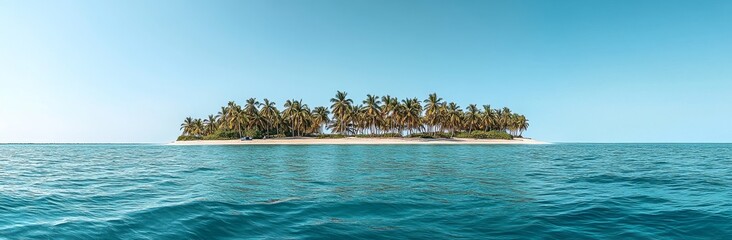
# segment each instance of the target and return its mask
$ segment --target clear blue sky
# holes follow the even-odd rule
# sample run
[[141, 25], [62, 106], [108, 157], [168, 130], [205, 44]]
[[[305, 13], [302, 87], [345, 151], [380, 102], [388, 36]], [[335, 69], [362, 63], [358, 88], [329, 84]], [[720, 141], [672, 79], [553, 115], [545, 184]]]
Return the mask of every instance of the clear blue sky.
[[153, 1], [0, 1], [0, 142], [169, 142], [179, 134], [179, 125], [185, 116], [206, 117], [231, 99], [241, 103], [248, 97], [269, 98], [281, 105], [288, 98], [302, 99], [311, 106], [326, 105], [337, 89], [347, 91], [354, 100], [360, 101], [367, 93], [424, 99], [431, 91], [462, 106], [472, 103], [506, 106], [529, 117], [531, 126], [525, 135], [547, 141], [576, 142], [732, 142], [732, 40], [732, 1], [609, 1]]

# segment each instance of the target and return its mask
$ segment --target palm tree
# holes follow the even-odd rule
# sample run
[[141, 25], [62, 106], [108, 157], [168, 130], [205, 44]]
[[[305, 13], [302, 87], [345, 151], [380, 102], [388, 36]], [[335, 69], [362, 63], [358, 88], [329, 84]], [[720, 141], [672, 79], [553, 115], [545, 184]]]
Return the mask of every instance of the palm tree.
[[298, 107], [297, 109], [297, 113], [295, 117], [296, 125], [299, 136], [303, 136], [303, 135], [308, 133], [312, 128], [312, 122], [313, 116], [311, 115], [311, 111], [307, 104], [303, 104], [301, 100], [297, 102]]
[[445, 124], [450, 130], [451, 136], [454, 136], [455, 131], [461, 128], [462, 122], [462, 118], [463, 114], [462, 111], [458, 105], [453, 102], [451, 102], [447, 105], [446, 110], [446, 115]]
[[228, 108], [226, 107], [221, 107], [220, 111], [217, 113], [216, 117], [218, 122], [217, 123], [218, 127], [224, 128], [225, 129], [227, 128], [226, 124], [228, 121], [227, 116]]
[[[282, 112], [277, 111], [274, 116], [274, 120], [273, 124], [275, 127], [277, 135], [278, 134], [282, 134], [284, 135], [285, 130], [287, 126], [285, 121], [281, 113]], [[284, 129], [283, 130], [281, 133], [280, 129]]]
[[246, 100], [246, 103], [243, 110], [247, 119], [247, 130], [257, 130], [264, 127], [264, 119], [261, 118], [258, 108], [262, 104], [254, 98], [250, 98]]
[[194, 126], [193, 120], [191, 117], [187, 117], [181, 125], [181, 128], [179, 129], [183, 130], [183, 131], [182, 135], [186, 136], [191, 134], [192, 130]]
[[508, 131], [509, 126], [511, 117], [511, 110], [507, 107], [503, 107], [502, 109], [498, 111], [498, 117], [499, 129], [503, 131]]
[[351, 105], [351, 109], [348, 112], [347, 122], [348, 124], [349, 132], [351, 132], [354, 134], [363, 134], [363, 132], [365, 124], [363, 110], [364, 109], [363, 105]]
[[347, 98], [347, 93], [345, 92], [337, 91], [335, 97], [330, 99], [331, 104], [331, 111], [334, 115], [334, 119], [333, 124], [331, 127], [336, 133], [347, 134], [349, 129], [348, 128], [349, 123], [347, 121], [350, 114], [351, 108], [352, 103], [353, 105], [353, 100]]
[[513, 136], [518, 136], [519, 126], [519, 115], [514, 113], [510, 115], [508, 127], [509, 133]]
[[212, 115], [208, 115], [208, 118], [203, 121], [205, 127], [204, 134], [206, 135], [213, 134], [218, 128], [218, 120], [216, 116]]
[[183, 128], [185, 133], [187, 129], [187, 131], [186, 135], [192, 135], [198, 137], [202, 135], [204, 130], [203, 122], [200, 118], [192, 119], [191, 120], [189, 116], [181, 125], [181, 128]]
[[285, 109], [282, 114], [283, 118], [285, 122], [289, 123], [290, 129], [292, 136], [301, 136], [306, 133], [307, 133], [312, 123], [312, 118], [309, 107], [305, 104], [302, 103], [302, 100], [287, 100], [285, 104]]
[[496, 124], [496, 117], [494, 110], [490, 108], [492, 107], [489, 105], [483, 105], [483, 110], [481, 118], [482, 118], [482, 124], [486, 132], [492, 129], [493, 129], [495, 124]]
[[292, 120], [294, 115], [298, 112], [296, 102], [296, 100], [286, 100], [285, 104], [284, 105], [285, 108], [282, 113], [282, 118], [284, 123], [289, 127], [291, 133], [291, 137], [295, 135], [294, 130], [295, 130], [294, 121]]
[[363, 113], [364, 127], [368, 128], [371, 134], [378, 134], [378, 127], [381, 123], [382, 119], [381, 106], [378, 105], [382, 102], [378, 98], [378, 96], [367, 94], [367, 98], [363, 102], [365, 105], [363, 109]]
[[330, 112], [327, 108], [322, 106], [319, 106], [314, 108], [312, 113], [313, 117], [313, 125], [318, 127], [317, 128], [316, 132], [318, 133], [322, 133], [323, 131], [323, 127], [329, 125], [327, 124], [331, 121], [330, 120], [329, 116]]
[[440, 125], [440, 107], [442, 104], [443, 99], [438, 97], [436, 93], [431, 93], [433, 94], [429, 94], [428, 98], [424, 100], [425, 106], [425, 123], [428, 125], [429, 131], [433, 131], [433, 135], [436, 131], [436, 126]]
[[422, 127], [422, 119], [421, 115], [422, 111], [422, 106], [417, 98], [410, 99], [403, 99], [400, 109], [400, 129], [406, 129], [410, 135], [416, 131], [421, 131]]
[[399, 103], [397, 99], [387, 95], [381, 97], [382, 107], [381, 105], [382, 120], [381, 129], [387, 132], [391, 132], [395, 129], [396, 119], [396, 113], [397, 107]]
[[242, 131], [242, 126], [244, 122], [245, 124], [245, 117], [241, 110], [241, 107], [234, 102], [235, 101], [231, 101], [227, 104], [226, 111], [227, 109], [226, 116], [228, 127], [230, 129], [237, 129], [238, 131], [239, 137], [243, 136]]
[[472, 132], [474, 130], [472, 129], [477, 129], [481, 121], [480, 112], [480, 110], [478, 109], [476, 104], [471, 104], [466, 107], [466, 112], [464, 120], [465, 120], [465, 124], [468, 128], [468, 132]]
[[266, 132], [265, 134], [270, 134], [270, 131], [274, 126], [278, 128], [277, 121], [278, 116], [279, 112], [276, 107], [276, 102], [270, 102], [266, 97], [263, 101], [261, 109], [259, 112], [262, 118], [264, 127]]
[[527, 130], [529, 126], [529, 121], [524, 115], [520, 115], [518, 119], [518, 129], [519, 133], [518, 136], [521, 137], [522, 137], [523, 132]]

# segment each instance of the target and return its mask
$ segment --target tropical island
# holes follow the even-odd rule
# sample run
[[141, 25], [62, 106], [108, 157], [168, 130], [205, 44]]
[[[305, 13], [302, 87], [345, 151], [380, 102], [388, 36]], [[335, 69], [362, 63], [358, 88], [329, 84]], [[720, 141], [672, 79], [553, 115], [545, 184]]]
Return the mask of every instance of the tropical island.
[[243, 107], [230, 100], [226, 106], [221, 107], [217, 114], [208, 115], [206, 119], [187, 117], [180, 126], [182, 133], [174, 144], [186, 145], [193, 144], [326, 144], [411, 144], [428, 143], [462, 144], [513, 143], [528, 144], [543, 143], [522, 137], [522, 133], [529, 128], [529, 120], [523, 115], [513, 112], [507, 107], [493, 109], [490, 105], [482, 105], [470, 104], [463, 109], [455, 103], [445, 101], [435, 93], [429, 94], [427, 98], [421, 101], [417, 98], [400, 99], [388, 95], [380, 97], [375, 95], [368, 94], [361, 104], [357, 104], [347, 96], [346, 92], [338, 91], [334, 97], [330, 99], [331, 107], [318, 106], [311, 108], [301, 100], [287, 100], [280, 112], [275, 103], [265, 98], [261, 103], [255, 98], [249, 98]]

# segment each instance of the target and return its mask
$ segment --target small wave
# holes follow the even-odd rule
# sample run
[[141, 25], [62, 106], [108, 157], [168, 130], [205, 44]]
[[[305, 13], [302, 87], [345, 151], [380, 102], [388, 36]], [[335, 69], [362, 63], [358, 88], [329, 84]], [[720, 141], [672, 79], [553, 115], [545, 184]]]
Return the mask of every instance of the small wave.
[[659, 176], [655, 177], [639, 176], [635, 177], [627, 176], [623, 176], [611, 174], [601, 174], [599, 175], [587, 176], [574, 178], [568, 181], [570, 183], [574, 183], [583, 182], [604, 184], [615, 183], [641, 184], [660, 185], [666, 185], [674, 182], [670, 179], [663, 178]]
[[289, 197], [291, 198], [277, 199], [271, 199], [263, 203], [268, 204], [277, 204], [286, 202], [295, 200], [299, 200], [301, 198], [293, 197]]
[[205, 167], [198, 167], [198, 168], [186, 170], [185, 170], [181, 172], [188, 173], [203, 172], [210, 171], [214, 171], [217, 169]]

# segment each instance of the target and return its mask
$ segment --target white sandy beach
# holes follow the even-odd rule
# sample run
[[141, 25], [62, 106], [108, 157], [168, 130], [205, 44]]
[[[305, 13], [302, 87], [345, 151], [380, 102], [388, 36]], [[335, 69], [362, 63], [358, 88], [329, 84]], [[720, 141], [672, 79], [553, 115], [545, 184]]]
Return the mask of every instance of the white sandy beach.
[[387, 145], [406, 144], [547, 144], [549, 143], [530, 139], [525, 139], [519, 138], [511, 140], [487, 139], [466, 139], [462, 138], [444, 139], [401, 138], [361, 138], [353, 137], [333, 139], [325, 139], [301, 137], [299, 138], [258, 139], [248, 141], [234, 140], [205, 140], [183, 141], [176, 141], [169, 144], [172, 145], [350, 145], [374, 145], [383, 144]]

